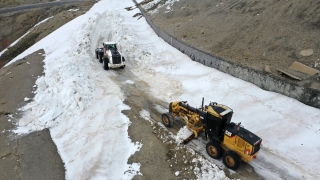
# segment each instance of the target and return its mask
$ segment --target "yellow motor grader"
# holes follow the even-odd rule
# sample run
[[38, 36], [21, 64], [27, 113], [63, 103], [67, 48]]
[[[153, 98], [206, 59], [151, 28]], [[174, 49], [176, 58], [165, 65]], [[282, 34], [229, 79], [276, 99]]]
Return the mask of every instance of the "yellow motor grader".
[[195, 108], [188, 105], [186, 101], [171, 102], [169, 105], [169, 112], [162, 114], [162, 121], [165, 126], [172, 127], [174, 119], [181, 117], [185, 122], [187, 127], [190, 131], [190, 136], [184, 138], [184, 143], [186, 143], [193, 139], [198, 137], [201, 132], [204, 132], [206, 137], [209, 141], [206, 146], [206, 151], [210, 157], [217, 159], [223, 156], [223, 163], [229, 168], [235, 170], [241, 165], [241, 161], [248, 162], [256, 158], [261, 146], [262, 139], [240, 125], [241, 123], [236, 124], [231, 121], [233, 110], [226, 106], [212, 102], [204, 107], [203, 106], [204, 101], [202, 98], [202, 104], [201, 108]]

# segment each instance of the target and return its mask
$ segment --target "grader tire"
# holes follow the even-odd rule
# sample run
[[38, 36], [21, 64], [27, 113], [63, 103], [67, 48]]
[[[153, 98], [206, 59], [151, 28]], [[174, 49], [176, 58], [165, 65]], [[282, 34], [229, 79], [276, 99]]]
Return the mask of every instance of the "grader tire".
[[229, 168], [233, 170], [235, 170], [240, 167], [241, 161], [241, 160], [238, 154], [234, 152], [230, 151], [227, 151], [223, 156], [223, 163]]
[[173, 118], [170, 113], [163, 113], [162, 116], [162, 120], [163, 124], [167, 127], [172, 127], [173, 123]]
[[222, 153], [222, 149], [220, 145], [218, 143], [214, 142], [208, 142], [206, 146], [206, 150], [209, 156], [215, 159], [217, 159], [221, 157]]
[[103, 53], [98, 52], [100, 53], [98, 53], [98, 58], [100, 63], [103, 63]]

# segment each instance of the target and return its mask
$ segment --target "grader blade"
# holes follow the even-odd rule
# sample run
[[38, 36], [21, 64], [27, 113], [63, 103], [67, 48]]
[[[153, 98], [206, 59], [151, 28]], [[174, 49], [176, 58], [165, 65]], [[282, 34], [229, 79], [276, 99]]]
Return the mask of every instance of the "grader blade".
[[193, 134], [187, 138], [183, 140], [183, 144], [187, 144], [189, 142], [193, 139], [194, 139], [195, 135]]
[[182, 127], [179, 131], [177, 135], [180, 140], [180, 142], [182, 142], [184, 144], [188, 143], [191, 140], [195, 137], [194, 132], [187, 128], [187, 126], [183, 126], [185, 127]]

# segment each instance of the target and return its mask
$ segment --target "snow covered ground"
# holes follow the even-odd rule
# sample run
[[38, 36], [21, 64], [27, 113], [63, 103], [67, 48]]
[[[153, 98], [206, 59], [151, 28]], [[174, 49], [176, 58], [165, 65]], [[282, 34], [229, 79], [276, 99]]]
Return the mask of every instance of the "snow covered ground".
[[[138, 9], [128, 11], [123, 8], [135, 5], [131, 0], [101, 0], [94, 5], [91, 10], [58, 29], [14, 59], [10, 63], [27, 55], [39, 49], [44, 49], [46, 53], [45, 62], [45, 76], [39, 78], [36, 83], [38, 88], [34, 100], [25, 107], [26, 115], [21, 119], [17, 133], [24, 133], [49, 128], [52, 137], [65, 164], [67, 179], [130, 179], [139, 172], [140, 163], [127, 164], [128, 158], [141, 148], [142, 144], [138, 142], [131, 142], [127, 130], [131, 120], [120, 112], [131, 107], [123, 103], [125, 97], [118, 85], [109, 78], [114, 75], [114, 71], [104, 71], [94, 56], [94, 49], [104, 41], [110, 40], [119, 42], [126, 57], [127, 63], [126, 70], [133, 73], [149, 84], [153, 96], [168, 102], [180, 100], [187, 100], [191, 106], [200, 106], [202, 97], [205, 97], [205, 105], [212, 101], [227, 105], [235, 111], [233, 122], [241, 122], [244, 127], [252, 131], [263, 139], [263, 147], [257, 159], [250, 163], [258, 174], [267, 179], [320, 179], [320, 110], [303, 104], [295, 100], [276, 93], [265, 91], [254, 85], [190, 60], [187, 56], [167, 44], [154, 33], [143, 18], [138, 19], [132, 16], [138, 13]], [[199, 179], [204, 178], [200, 174]]]

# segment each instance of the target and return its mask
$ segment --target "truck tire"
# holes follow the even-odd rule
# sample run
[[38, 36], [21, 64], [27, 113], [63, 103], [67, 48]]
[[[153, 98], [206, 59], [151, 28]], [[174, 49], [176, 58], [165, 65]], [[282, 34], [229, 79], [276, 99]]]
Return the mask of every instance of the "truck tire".
[[96, 49], [95, 53], [96, 55], [96, 59], [98, 59], [98, 53]]
[[162, 116], [162, 120], [163, 124], [167, 127], [171, 127], [173, 124], [173, 118], [170, 113], [166, 112], [168, 113], [163, 113]]
[[100, 63], [103, 63], [103, 60], [102, 53], [98, 53], [98, 58]]
[[125, 65], [124, 65], [119, 68], [123, 69], [125, 68]]
[[222, 149], [220, 145], [221, 144], [219, 144], [216, 142], [210, 142], [212, 141], [208, 142], [206, 146], [206, 150], [209, 156], [215, 159], [217, 159], [221, 157], [222, 153]]
[[109, 65], [108, 67], [109, 59], [107, 58], [103, 58], [103, 67], [105, 70], [109, 70]]
[[229, 168], [233, 170], [235, 170], [240, 167], [241, 161], [241, 160], [238, 154], [234, 152], [230, 151], [226, 151], [228, 152], [224, 153], [223, 158], [223, 163]]
[[172, 113], [172, 101], [169, 105], [169, 112]]

